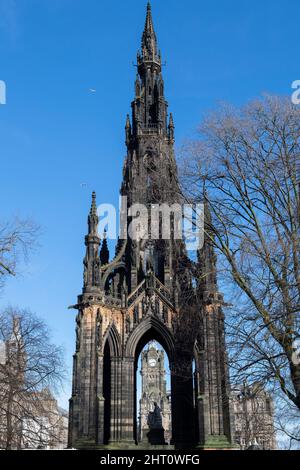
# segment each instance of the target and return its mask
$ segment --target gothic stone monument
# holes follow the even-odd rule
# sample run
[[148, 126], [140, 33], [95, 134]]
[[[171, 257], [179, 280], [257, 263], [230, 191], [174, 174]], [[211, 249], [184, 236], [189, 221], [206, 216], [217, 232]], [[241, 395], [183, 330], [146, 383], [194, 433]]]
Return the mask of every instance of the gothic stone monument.
[[[135, 239], [119, 240], [114, 259], [110, 262], [106, 238], [101, 242], [98, 232], [98, 220], [96, 198], [94, 193], [88, 220], [88, 233], [85, 240], [86, 254], [84, 261], [84, 289], [74, 307], [78, 310], [76, 332], [77, 337], [73, 371], [73, 386], [70, 409], [69, 446], [80, 448], [94, 448], [107, 445], [123, 449], [135, 446], [138, 441], [136, 391], [136, 374], [139, 355], [148, 342], [154, 339], [161, 344], [168, 355], [171, 372], [172, 416], [172, 442], [176, 447], [227, 448], [231, 445], [231, 432], [224, 332], [223, 300], [216, 283], [215, 255], [207, 237], [203, 248], [199, 249], [197, 270], [191, 265], [183, 241], [171, 236], [171, 240]], [[137, 57], [137, 76], [135, 82], [135, 97], [132, 103], [132, 118], [127, 117], [126, 126], [127, 155], [125, 159], [121, 195], [127, 198], [128, 208], [136, 203], [147, 205], [180, 203], [174, 149], [174, 123], [165, 98], [161, 58], [153, 25], [150, 3], [148, 5], [141, 50]], [[192, 368], [193, 359], [196, 364], [196, 374]]]

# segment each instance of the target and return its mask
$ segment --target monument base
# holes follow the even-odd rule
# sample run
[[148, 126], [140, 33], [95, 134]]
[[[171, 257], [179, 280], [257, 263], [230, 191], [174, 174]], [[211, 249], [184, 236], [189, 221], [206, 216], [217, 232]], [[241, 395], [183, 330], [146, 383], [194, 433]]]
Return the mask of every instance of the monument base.
[[164, 430], [163, 428], [161, 429], [152, 429], [147, 433], [147, 437], [148, 441], [151, 446], [163, 446], [167, 445], [164, 435]]
[[228, 439], [225, 435], [217, 435], [213, 436], [208, 436], [205, 443], [197, 446], [197, 449], [200, 449], [205, 451], [220, 450], [240, 450], [238, 445], [234, 443], [230, 443]]
[[140, 442], [137, 447], [136, 450], [141, 451], [162, 451], [160, 450], [167, 451], [171, 451], [175, 450], [175, 446], [169, 445], [152, 445], [148, 443], [150, 442], [142, 441], [144, 442]]

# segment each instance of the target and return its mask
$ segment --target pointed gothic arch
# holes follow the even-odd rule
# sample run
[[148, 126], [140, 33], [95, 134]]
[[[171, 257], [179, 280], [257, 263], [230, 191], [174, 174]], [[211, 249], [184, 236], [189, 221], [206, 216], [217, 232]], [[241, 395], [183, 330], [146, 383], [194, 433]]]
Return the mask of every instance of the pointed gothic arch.
[[111, 358], [112, 357], [119, 357], [121, 354], [121, 339], [116, 327], [115, 323], [113, 322], [108, 328], [105, 334], [103, 341], [103, 347], [102, 351], [104, 355], [104, 353], [106, 345], [108, 344], [110, 351]]
[[[171, 332], [164, 323], [154, 316], [148, 316], [135, 328], [129, 337], [125, 346], [125, 356], [129, 358], [133, 361], [134, 371], [133, 369], [134, 379], [134, 383], [133, 390], [134, 394], [133, 399], [134, 427], [133, 425], [133, 439], [137, 445], [138, 443], [138, 438], [137, 419], [138, 415], [137, 404], [137, 380], [138, 360], [143, 349], [150, 341], [154, 340], [158, 342], [166, 352], [169, 362], [170, 369], [175, 359], [175, 343], [174, 338]], [[171, 383], [171, 389], [174, 387]]]
[[112, 322], [108, 328], [104, 336], [102, 353], [103, 357], [103, 366], [98, 370], [98, 374], [101, 374], [100, 381], [102, 384], [102, 389], [99, 394], [103, 397], [102, 410], [103, 421], [101, 425], [102, 428], [101, 443], [108, 445], [111, 440], [112, 434], [112, 425], [111, 427], [114, 406], [113, 402], [115, 394], [114, 381], [114, 377], [115, 371], [114, 364], [112, 364], [112, 360], [121, 356], [121, 339], [114, 322]]
[[165, 350], [168, 356], [170, 363], [173, 363], [175, 355], [175, 345], [174, 338], [171, 332], [166, 325], [162, 323], [159, 319], [153, 316], [149, 316], [136, 327], [128, 338], [125, 349], [125, 353], [126, 357], [130, 357], [134, 358], [139, 355], [143, 348], [149, 341], [154, 340], [158, 341], [162, 346]]

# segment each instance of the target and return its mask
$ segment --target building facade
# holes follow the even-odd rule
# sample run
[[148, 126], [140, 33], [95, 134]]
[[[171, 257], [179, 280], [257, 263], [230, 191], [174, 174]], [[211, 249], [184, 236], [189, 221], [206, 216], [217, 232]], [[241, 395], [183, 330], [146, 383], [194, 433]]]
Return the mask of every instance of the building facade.
[[231, 393], [231, 399], [234, 418], [234, 426], [235, 428], [234, 439], [242, 451], [251, 448], [262, 450], [276, 450], [276, 432], [274, 426], [274, 409], [272, 396], [257, 383], [251, 386], [245, 385], [233, 389]]
[[68, 442], [68, 413], [60, 408], [49, 389], [34, 390], [29, 385], [26, 377], [28, 373], [27, 364], [28, 357], [26, 355], [20, 322], [18, 318], [14, 316], [11, 334], [9, 338], [4, 341], [0, 341], [0, 449], [10, 449], [14, 450], [29, 449], [66, 449]]
[[142, 380], [141, 389], [141, 394], [139, 414], [139, 442], [145, 441], [149, 432], [149, 414], [153, 412], [155, 404], [156, 402], [161, 411], [162, 417], [162, 424], [164, 432], [164, 439], [167, 444], [171, 444], [172, 432], [171, 401], [171, 393], [167, 391], [167, 386], [165, 364], [165, 355], [164, 351], [159, 349], [152, 343], [141, 355], [141, 376]]
[[58, 406], [57, 400], [56, 400], [48, 389], [44, 389], [38, 394], [37, 399], [39, 403], [38, 409], [33, 410], [26, 416], [22, 419], [21, 440], [20, 445], [20, 449], [58, 450], [67, 449], [68, 443], [68, 413]]
[[[217, 287], [215, 257], [209, 237], [205, 237], [204, 246], [199, 246], [197, 263], [192, 263], [187, 254], [183, 240], [176, 236], [177, 224], [173, 213], [170, 218], [170, 237], [162, 237], [162, 223], [152, 224], [152, 209], [163, 204], [169, 207], [182, 205], [174, 153], [174, 120], [168, 109], [162, 72], [162, 61], [153, 24], [150, 4], [148, 4], [141, 49], [137, 57], [137, 72], [131, 118], [127, 116], [125, 131], [127, 153], [124, 164], [121, 195], [126, 202], [122, 212], [123, 227], [129, 227], [121, 234], [114, 259], [110, 260], [106, 238], [101, 239], [97, 229], [99, 222], [95, 192], [88, 218], [88, 233], [85, 240], [84, 277], [83, 291], [74, 307], [78, 312], [76, 320], [76, 351], [74, 356], [72, 396], [70, 402], [69, 446], [80, 448], [94, 448], [108, 445], [112, 448], [129, 448], [138, 444], [138, 411], [136, 396], [136, 378], [138, 359], [145, 346], [152, 340], [159, 342], [168, 355], [171, 372], [172, 418], [172, 442], [176, 447], [227, 448], [232, 446], [232, 431], [229, 406], [229, 394], [224, 333], [223, 297]], [[146, 223], [136, 223], [135, 219], [146, 207]], [[193, 374], [193, 360], [197, 371]]]

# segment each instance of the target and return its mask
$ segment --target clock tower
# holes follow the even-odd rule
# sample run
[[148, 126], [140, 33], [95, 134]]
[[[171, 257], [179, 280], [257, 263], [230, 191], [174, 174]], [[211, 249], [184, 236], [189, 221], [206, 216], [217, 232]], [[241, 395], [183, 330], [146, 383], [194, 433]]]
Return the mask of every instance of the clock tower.
[[149, 413], [153, 412], [155, 402], [161, 410], [162, 418], [162, 423], [165, 433], [165, 438], [166, 442], [170, 443], [171, 437], [171, 395], [167, 390], [165, 363], [165, 354], [163, 350], [159, 350], [155, 344], [156, 343], [151, 343], [148, 348], [141, 355], [141, 371], [142, 383], [140, 405], [139, 430], [139, 437], [140, 441], [146, 440], [149, 430], [148, 419]]

